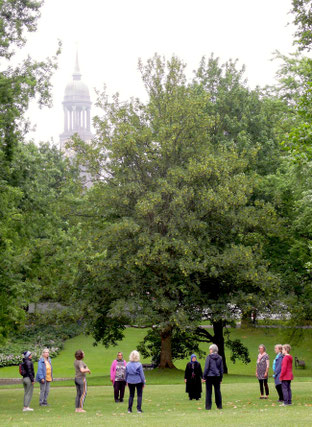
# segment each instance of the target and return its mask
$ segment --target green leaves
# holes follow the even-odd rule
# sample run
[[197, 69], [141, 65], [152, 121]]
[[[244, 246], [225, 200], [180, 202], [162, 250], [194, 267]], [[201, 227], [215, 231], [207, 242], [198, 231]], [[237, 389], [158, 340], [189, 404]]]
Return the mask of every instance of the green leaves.
[[255, 110], [259, 112], [263, 124], [268, 114], [267, 100], [262, 101], [259, 93], [248, 91], [242, 78], [242, 71], [237, 72], [232, 61], [220, 68], [217, 61], [203, 62], [195, 80], [189, 83], [184, 74], [184, 64], [175, 56], [168, 61], [156, 55], [146, 63], [138, 65], [149, 97], [145, 104], [137, 100], [121, 103], [117, 95], [110, 103], [104, 93], [100, 100], [103, 110], [103, 118], [96, 118], [98, 135], [88, 147], [76, 139], [73, 144], [78, 154], [93, 175], [95, 184], [88, 192], [85, 208], [90, 216], [83, 225], [88, 232], [91, 249], [87, 262], [77, 278], [77, 288], [83, 297], [91, 331], [97, 339], [109, 343], [113, 338], [108, 329], [108, 325], [122, 333], [121, 324], [131, 324], [154, 327], [162, 343], [178, 330], [183, 330], [190, 324], [197, 325], [205, 314], [212, 320], [231, 319], [234, 313], [252, 304], [259, 305], [278, 288], [278, 279], [268, 271], [268, 263], [262, 258], [267, 229], [271, 230], [276, 220], [272, 206], [256, 197], [261, 178], [252, 170], [258, 160], [260, 151], [276, 155], [275, 146], [270, 142], [273, 132], [268, 123], [260, 136], [255, 134], [260, 128], [254, 120]]

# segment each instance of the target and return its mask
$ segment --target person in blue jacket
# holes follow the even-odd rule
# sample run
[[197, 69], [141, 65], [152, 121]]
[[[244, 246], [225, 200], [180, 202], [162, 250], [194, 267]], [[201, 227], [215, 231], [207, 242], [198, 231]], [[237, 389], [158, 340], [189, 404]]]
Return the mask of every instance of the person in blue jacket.
[[49, 394], [50, 386], [51, 381], [52, 382], [53, 378], [52, 365], [51, 360], [49, 356], [49, 349], [45, 348], [42, 353], [42, 355], [38, 362], [38, 368], [36, 377], [36, 381], [40, 383], [40, 387], [39, 406], [48, 406], [47, 399]]
[[126, 375], [125, 379], [127, 384], [128, 384], [129, 390], [128, 413], [132, 413], [132, 409], [135, 393], [135, 389], [137, 389], [137, 412], [142, 414], [142, 399], [143, 389], [146, 381], [144, 376], [142, 364], [139, 362], [140, 358], [140, 353], [134, 350], [130, 354], [128, 363], [126, 367]]
[[280, 379], [280, 377], [282, 362], [284, 356], [282, 352], [282, 345], [280, 344], [276, 344], [274, 348], [274, 350], [276, 354], [276, 356], [273, 362], [273, 369], [274, 375], [273, 375], [275, 383], [275, 387], [277, 391], [279, 399], [277, 400], [280, 402], [284, 402], [283, 397], [282, 387], [282, 383]]

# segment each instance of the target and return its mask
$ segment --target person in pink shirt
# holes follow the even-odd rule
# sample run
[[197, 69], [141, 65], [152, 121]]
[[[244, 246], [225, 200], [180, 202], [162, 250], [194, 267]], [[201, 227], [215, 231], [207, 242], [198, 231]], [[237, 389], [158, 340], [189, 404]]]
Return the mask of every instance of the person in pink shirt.
[[117, 357], [113, 362], [111, 366], [110, 376], [114, 389], [114, 396], [115, 402], [123, 402], [124, 395], [126, 383], [125, 379], [126, 373], [126, 362], [123, 358], [123, 354], [122, 352], [118, 352]]
[[281, 368], [280, 379], [282, 383], [282, 387], [284, 403], [279, 406], [288, 406], [292, 404], [291, 379], [292, 381], [294, 377], [292, 369], [293, 361], [293, 357], [289, 354], [291, 349], [290, 344], [284, 344], [282, 347], [282, 352], [284, 356]]

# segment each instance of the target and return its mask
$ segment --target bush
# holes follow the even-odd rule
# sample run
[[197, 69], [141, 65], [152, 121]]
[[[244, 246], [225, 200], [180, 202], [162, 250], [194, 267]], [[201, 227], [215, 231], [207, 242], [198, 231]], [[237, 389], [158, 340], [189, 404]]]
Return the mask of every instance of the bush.
[[51, 357], [57, 356], [63, 347], [64, 341], [81, 333], [81, 325], [71, 323], [67, 325], [32, 325], [25, 327], [25, 329], [14, 337], [7, 341], [6, 345], [1, 349], [0, 358], [0, 367], [16, 365], [22, 362], [23, 356], [23, 352], [27, 350], [31, 351], [33, 355], [32, 361], [38, 361], [44, 348], [49, 348]]

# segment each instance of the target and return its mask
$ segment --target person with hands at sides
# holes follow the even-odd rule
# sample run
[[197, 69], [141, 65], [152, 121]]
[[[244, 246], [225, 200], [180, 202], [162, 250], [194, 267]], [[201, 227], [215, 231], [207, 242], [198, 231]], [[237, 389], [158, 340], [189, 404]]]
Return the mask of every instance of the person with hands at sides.
[[[269, 395], [268, 379], [269, 363], [269, 357], [267, 353], [266, 352], [266, 347], [262, 344], [260, 344], [258, 349], [259, 351], [256, 367], [256, 376], [258, 379], [260, 387], [260, 399], [267, 399]], [[265, 390], [265, 397], [264, 394], [264, 388]]]
[[128, 363], [126, 369], [126, 383], [128, 384], [129, 390], [128, 413], [132, 413], [132, 409], [135, 392], [135, 389], [137, 389], [137, 412], [142, 414], [142, 401], [143, 389], [146, 382], [144, 374], [142, 365], [139, 361], [140, 359], [140, 355], [138, 351], [134, 350], [130, 354]]
[[114, 396], [115, 402], [123, 402], [124, 395], [126, 383], [125, 379], [126, 371], [126, 367], [127, 363], [126, 362], [123, 358], [123, 353], [118, 351], [117, 355], [117, 359], [116, 359], [112, 362], [110, 374], [111, 381], [113, 385], [114, 389]]
[[186, 392], [189, 396], [189, 400], [195, 399], [198, 400], [201, 398], [202, 388], [202, 369], [200, 364], [197, 360], [196, 354], [192, 354], [190, 360], [187, 364], [185, 370], [184, 380], [186, 384]]
[[284, 402], [281, 406], [287, 406], [292, 405], [292, 399], [291, 382], [294, 377], [292, 368], [293, 364], [293, 358], [290, 354], [291, 346], [288, 344], [284, 344], [282, 347], [282, 352], [284, 356], [282, 363], [280, 377], [280, 381], [282, 382], [282, 386], [283, 398]]
[[75, 404], [76, 404], [76, 408], [75, 412], [82, 413], [86, 412], [83, 407], [87, 393], [87, 388], [86, 373], [92, 374], [91, 371], [83, 361], [84, 356], [84, 352], [81, 350], [77, 350], [75, 353], [75, 359], [74, 363], [75, 371], [75, 383], [77, 392]]
[[50, 388], [50, 384], [53, 380], [52, 371], [52, 365], [51, 360], [49, 356], [49, 349], [45, 348], [42, 353], [42, 355], [38, 362], [38, 368], [36, 377], [36, 381], [40, 383], [40, 387], [39, 406], [48, 406], [47, 400], [49, 393]]
[[32, 398], [35, 380], [34, 366], [33, 365], [32, 358], [32, 354], [30, 351], [26, 351], [22, 354], [24, 355], [23, 362], [23, 375], [24, 397], [24, 405], [23, 410], [24, 412], [29, 411], [33, 411], [33, 408], [30, 408], [29, 406]]
[[276, 354], [276, 356], [273, 362], [273, 372], [274, 372], [273, 376], [275, 383], [275, 387], [279, 397], [278, 402], [283, 402], [282, 381], [281, 383], [280, 377], [282, 362], [284, 356], [282, 352], [282, 347], [284, 347], [280, 344], [276, 344], [274, 348], [274, 350]]
[[212, 344], [209, 348], [209, 354], [206, 359], [205, 367], [203, 376], [203, 380], [206, 384], [206, 410], [211, 410], [212, 402], [212, 385], [214, 388], [215, 398], [215, 402], [218, 409], [222, 409], [222, 404], [221, 385], [223, 377], [223, 362], [222, 358], [218, 353], [218, 345]]

